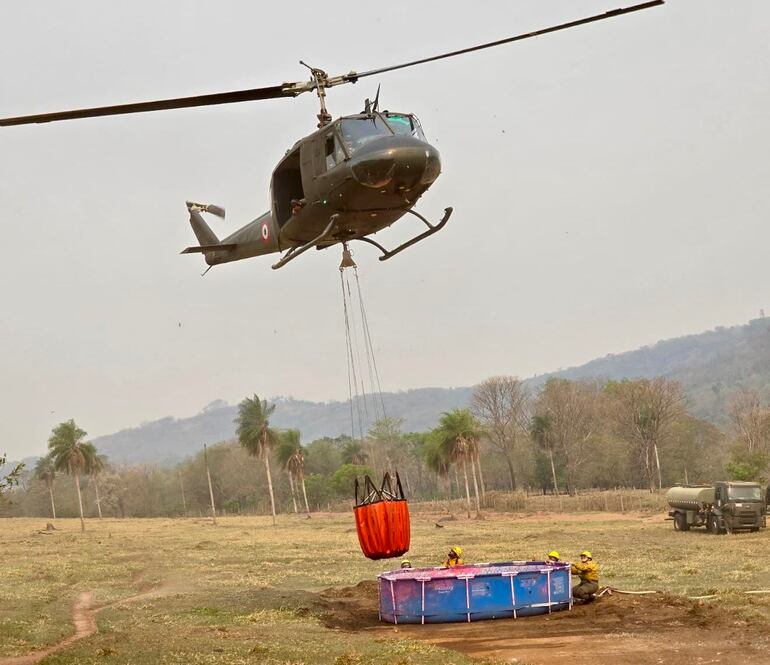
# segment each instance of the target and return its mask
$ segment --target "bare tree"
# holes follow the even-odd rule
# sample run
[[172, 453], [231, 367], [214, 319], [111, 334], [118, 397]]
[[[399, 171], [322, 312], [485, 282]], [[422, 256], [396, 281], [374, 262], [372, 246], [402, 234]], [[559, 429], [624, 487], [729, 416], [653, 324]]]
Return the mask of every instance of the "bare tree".
[[[567, 490], [571, 494], [575, 493], [578, 473], [589, 458], [589, 441], [596, 428], [597, 422], [599, 391], [595, 384], [561, 379], [549, 379], [538, 397], [535, 407], [537, 422], [548, 424], [544, 432], [551, 457], [552, 472], [554, 476], [554, 486], [556, 486], [556, 476], [553, 461], [554, 453], [561, 456], [564, 462]], [[533, 435], [538, 436], [538, 427], [533, 427]]]
[[518, 437], [527, 430], [528, 414], [528, 395], [523, 383], [517, 378], [509, 376], [495, 376], [487, 379], [476, 387], [471, 399], [471, 410], [483, 427], [485, 436], [495, 448], [501, 452], [507, 463], [510, 478], [511, 490], [516, 490], [517, 484], [514, 462], [516, 456]]
[[763, 406], [759, 397], [755, 391], [746, 390], [733, 396], [728, 407], [728, 413], [736, 429], [741, 440], [750, 454], [767, 448], [770, 431], [770, 409]]
[[627, 380], [609, 383], [607, 390], [614, 402], [612, 412], [620, 434], [636, 447], [644, 464], [645, 476], [651, 492], [655, 491], [656, 479], [658, 489], [662, 488], [662, 473], [660, 465], [659, 450], [661, 444], [669, 433], [671, 426], [683, 413], [684, 397], [681, 387], [678, 383], [660, 377], [653, 379]]

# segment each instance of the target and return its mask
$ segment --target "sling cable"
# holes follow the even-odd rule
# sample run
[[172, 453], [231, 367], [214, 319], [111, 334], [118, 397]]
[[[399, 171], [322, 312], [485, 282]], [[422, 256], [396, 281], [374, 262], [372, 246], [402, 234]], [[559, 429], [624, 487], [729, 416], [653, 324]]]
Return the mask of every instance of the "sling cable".
[[[347, 244], [343, 242], [343, 253], [340, 270], [344, 323], [346, 338], [346, 359], [348, 379], [352, 439], [362, 442], [371, 424], [386, 417], [381, 385], [357, 268]], [[357, 477], [355, 483], [355, 503], [354, 512], [359, 543], [365, 556], [371, 559], [381, 559], [401, 556], [408, 551], [410, 544], [410, 522], [408, 506], [398, 474], [393, 479], [386, 471], [379, 489], [366, 474], [362, 487]], [[350, 278], [351, 267], [354, 275], [353, 285]], [[369, 389], [365, 388], [367, 377]]]

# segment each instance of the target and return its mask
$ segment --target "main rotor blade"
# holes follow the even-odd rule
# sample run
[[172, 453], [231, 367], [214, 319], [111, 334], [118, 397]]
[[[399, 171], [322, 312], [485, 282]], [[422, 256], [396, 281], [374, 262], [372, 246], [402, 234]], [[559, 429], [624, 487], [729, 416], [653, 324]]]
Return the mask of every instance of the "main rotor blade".
[[664, 4], [665, 0], [653, 0], [641, 4], [612, 10], [605, 13], [538, 30], [483, 44], [397, 65], [367, 71], [360, 73], [352, 73], [342, 76], [346, 81], [353, 82], [361, 78], [426, 63], [498, 46], [521, 40], [546, 34], [593, 22], [602, 20]]
[[92, 108], [8, 118], [0, 118], [0, 126], [9, 126], [105, 116], [204, 106], [296, 96], [297, 92], [292, 90], [285, 85], [276, 86], [179, 98]]

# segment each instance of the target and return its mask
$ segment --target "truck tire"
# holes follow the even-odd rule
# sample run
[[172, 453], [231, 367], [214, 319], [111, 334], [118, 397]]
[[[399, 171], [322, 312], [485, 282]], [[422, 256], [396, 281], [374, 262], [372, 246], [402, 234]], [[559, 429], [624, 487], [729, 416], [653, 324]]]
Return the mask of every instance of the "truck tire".
[[674, 517], [673, 526], [676, 531], [689, 531], [690, 526], [687, 522], [687, 518], [685, 513], [677, 512]]

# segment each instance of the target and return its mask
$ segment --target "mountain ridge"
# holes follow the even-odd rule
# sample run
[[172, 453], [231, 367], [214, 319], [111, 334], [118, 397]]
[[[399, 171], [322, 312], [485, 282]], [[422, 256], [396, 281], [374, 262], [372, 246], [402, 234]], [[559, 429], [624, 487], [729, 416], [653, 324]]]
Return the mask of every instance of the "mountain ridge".
[[[730, 395], [741, 389], [753, 389], [770, 398], [770, 319], [760, 318], [741, 325], [726, 327], [720, 326], [708, 331], [665, 340], [634, 350], [595, 359], [584, 364], [526, 379], [532, 393], [550, 378], [617, 380], [661, 376], [681, 382], [688, 397], [690, 411], [696, 416], [720, 425], [727, 423], [726, 410]], [[197, 453], [205, 443], [211, 444], [234, 438], [237, 407], [216, 399], [194, 416], [182, 418], [166, 417], [94, 439], [93, 443], [115, 463], [144, 463], [169, 465]], [[305, 443], [325, 436], [334, 437], [351, 432], [351, 407], [348, 401], [313, 402], [291, 397], [270, 398], [277, 406], [270, 423], [277, 428], [298, 428]], [[468, 406], [473, 386], [453, 388], [425, 388], [383, 393], [385, 414], [404, 419], [403, 431], [423, 431], [434, 427], [443, 411]], [[370, 405], [362, 403], [360, 409], [373, 411]]]

